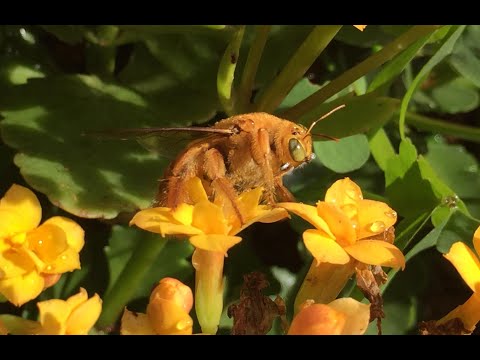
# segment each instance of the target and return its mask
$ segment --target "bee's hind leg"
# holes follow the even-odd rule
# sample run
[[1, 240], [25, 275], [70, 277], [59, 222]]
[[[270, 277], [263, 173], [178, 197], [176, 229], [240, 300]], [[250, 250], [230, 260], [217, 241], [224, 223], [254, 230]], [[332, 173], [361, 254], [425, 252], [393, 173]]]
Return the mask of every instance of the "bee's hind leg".
[[211, 185], [216, 195], [219, 191], [229, 202], [224, 206], [231, 206], [238, 219], [242, 225], [245, 224], [245, 220], [238, 206], [236, 199], [237, 195], [233, 186], [226, 177], [226, 170], [224, 158], [220, 152], [216, 148], [212, 148], [205, 152], [204, 157], [203, 169], [206, 177], [211, 181]]

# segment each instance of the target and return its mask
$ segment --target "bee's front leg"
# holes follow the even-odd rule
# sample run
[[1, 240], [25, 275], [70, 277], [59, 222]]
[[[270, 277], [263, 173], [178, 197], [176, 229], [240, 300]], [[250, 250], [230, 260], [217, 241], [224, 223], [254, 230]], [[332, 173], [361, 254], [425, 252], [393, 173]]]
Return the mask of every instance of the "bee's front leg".
[[237, 195], [232, 184], [226, 177], [226, 168], [224, 158], [220, 152], [216, 148], [212, 148], [204, 153], [203, 171], [204, 175], [211, 181], [211, 186], [216, 194], [220, 192], [229, 202], [223, 206], [231, 206], [242, 226], [246, 222], [236, 202]]
[[264, 198], [268, 204], [273, 204], [276, 202], [275, 195], [275, 187], [273, 169], [270, 160], [270, 154], [271, 150], [270, 143], [270, 137], [268, 132], [265, 128], [261, 128], [251, 133], [251, 152], [253, 160], [259, 165], [264, 176], [265, 183], [264, 185], [265, 189]]
[[292, 193], [283, 185], [282, 178], [278, 176], [275, 180], [275, 190], [279, 200], [283, 202], [295, 202], [296, 200]]

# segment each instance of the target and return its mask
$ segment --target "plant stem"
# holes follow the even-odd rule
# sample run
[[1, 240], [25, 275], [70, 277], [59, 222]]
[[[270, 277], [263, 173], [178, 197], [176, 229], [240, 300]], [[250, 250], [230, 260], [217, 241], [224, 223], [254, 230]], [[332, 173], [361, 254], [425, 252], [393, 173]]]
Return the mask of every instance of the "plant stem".
[[138, 286], [149, 271], [153, 263], [165, 246], [167, 240], [159, 237], [155, 238], [143, 238], [138, 244], [125, 267], [119, 276], [115, 284], [111, 289], [104, 297], [101, 315], [97, 323], [97, 327], [104, 328], [113, 324], [117, 319], [127, 303], [135, 296]]
[[238, 103], [236, 109], [238, 113], [245, 113], [249, 112], [252, 105], [250, 101], [252, 94], [255, 79], [259, 63], [263, 53], [263, 50], [267, 41], [271, 26], [272, 25], [259, 25], [255, 27], [255, 37], [251, 45], [246, 61], [238, 91]]
[[280, 104], [293, 87], [302, 77], [320, 54], [332, 40], [341, 28], [339, 25], [321, 25], [315, 27], [288, 62], [279, 74], [261, 96], [255, 106], [256, 111], [263, 111], [272, 113]]
[[310, 111], [316, 106], [322, 103], [361, 77], [385, 63], [404, 50], [408, 46], [420, 38], [436, 30], [440, 26], [436, 25], [417, 25], [412, 28], [387, 45], [381, 50], [375, 53], [359, 64], [346, 71], [334, 80], [323, 87], [307, 98], [288, 110], [282, 113], [282, 117], [290, 119], [297, 119]]
[[474, 142], [480, 143], [480, 128], [474, 127], [466, 126], [431, 118], [421, 115], [410, 112], [407, 111], [406, 118], [407, 123], [421, 130], [426, 130], [432, 132], [437, 132], [442, 134], [454, 136], [459, 138], [463, 140], [468, 140]]
[[235, 97], [233, 91], [232, 91], [235, 72], [238, 61], [239, 53], [245, 29], [245, 26], [241, 26], [233, 35], [231, 40], [226, 49], [220, 63], [217, 76], [217, 90], [219, 99], [224, 111], [230, 116], [234, 114]]

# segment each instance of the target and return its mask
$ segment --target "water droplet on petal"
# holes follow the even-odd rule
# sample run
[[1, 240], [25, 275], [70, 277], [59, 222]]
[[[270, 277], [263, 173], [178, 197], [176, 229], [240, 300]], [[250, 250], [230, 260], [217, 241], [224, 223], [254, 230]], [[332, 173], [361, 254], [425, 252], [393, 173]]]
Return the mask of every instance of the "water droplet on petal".
[[53, 267], [50, 265], [49, 264], [46, 268], [47, 271], [51, 271]]
[[38, 242], [38, 245], [41, 245], [39, 246], [43, 245], [43, 240], [38, 240], [37, 244]]
[[348, 197], [354, 200], [357, 200], [358, 199], [357, 192], [352, 189], [347, 189], [346, 192], [345, 192]]
[[369, 230], [374, 233], [379, 233], [384, 231], [386, 226], [385, 227], [385, 223], [381, 221], [375, 221], [369, 226]]
[[397, 213], [395, 211], [391, 210], [392, 211], [388, 211], [384, 212], [385, 216], [392, 218], [397, 218]]
[[62, 255], [61, 258], [61, 260], [66, 260], [67, 259], [67, 255]]

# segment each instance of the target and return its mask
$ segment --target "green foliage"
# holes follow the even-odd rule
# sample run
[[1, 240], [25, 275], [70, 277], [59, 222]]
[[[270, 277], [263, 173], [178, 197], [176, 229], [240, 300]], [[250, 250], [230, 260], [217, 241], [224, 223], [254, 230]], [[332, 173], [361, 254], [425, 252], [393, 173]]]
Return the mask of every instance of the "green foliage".
[[[437, 287], [446, 286], [437, 277], [439, 264], [454, 268], [442, 257], [457, 240], [471, 247], [473, 234], [480, 224], [479, 121], [480, 89], [480, 25], [369, 26], [362, 32], [351, 26], [321, 25], [309, 26], [155, 25], [58, 25], [12, 26], [0, 26], [0, 196], [15, 182], [36, 190], [42, 204], [44, 217], [60, 215], [76, 219], [86, 231], [86, 244], [81, 254], [82, 269], [62, 276], [60, 282], [43, 292], [39, 300], [69, 297], [83, 287], [102, 296], [104, 308], [97, 329], [108, 334], [125, 307], [143, 313], [152, 287], [163, 277], [176, 277], [194, 289], [194, 270], [191, 263], [193, 248], [186, 239], [162, 239], [159, 235], [126, 226], [134, 212], [152, 205], [158, 190], [158, 182], [172, 157], [186, 144], [178, 137], [171, 139], [155, 138], [148, 141], [164, 144], [159, 155], [146, 150], [133, 139], [119, 140], [114, 129], [208, 125], [228, 116], [255, 111], [265, 111], [307, 126], [340, 105], [345, 105], [313, 127], [315, 160], [282, 179], [299, 201], [315, 205], [334, 181], [348, 176], [361, 186], [365, 198], [383, 200], [398, 213], [395, 245], [404, 252], [407, 263], [405, 271], [390, 270], [388, 282], [382, 286], [386, 316], [382, 323], [384, 334], [416, 334], [418, 322], [438, 305], [430, 301]], [[233, 322], [228, 316], [228, 306], [238, 301], [244, 275], [253, 271], [265, 272], [270, 285], [264, 292], [271, 297], [280, 294], [285, 300], [290, 321], [295, 297], [312, 259], [302, 242], [302, 232], [311, 227], [295, 215], [289, 222], [257, 225], [240, 233], [244, 241], [229, 250], [225, 263], [225, 300], [220, 333], [229, 333]], [[23, 309], [24, 317], [34, 318], [36, 310], [32, 302]], [[372, 321], [367, 333], [376, 334], [376, 324]], [[270, 334], [282, 333], [277, 322]], [[345, 297], [352, 291], [353, 285], [342, 292]], [[323, 134], [339, 141], [319, 137]]]

